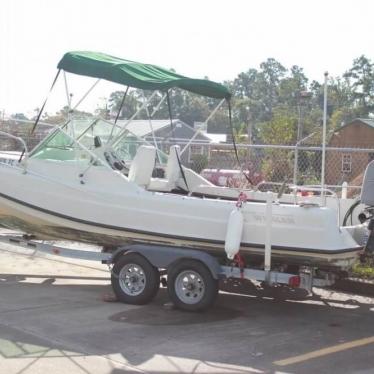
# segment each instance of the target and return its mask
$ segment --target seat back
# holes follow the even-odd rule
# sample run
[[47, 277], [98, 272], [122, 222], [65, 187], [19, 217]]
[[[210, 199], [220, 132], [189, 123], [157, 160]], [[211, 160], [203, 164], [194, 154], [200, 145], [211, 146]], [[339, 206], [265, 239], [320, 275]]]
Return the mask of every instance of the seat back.
[[174, 145], [170, 147], [168, 160], [167, 163], [165, 173], [165, 177], [169, 182], [170, 183], [175, 184], [179, 178], [180, 176], [180, 168], [178, 160], [178, 157], [180, 153], [180, 146], [178, 145]]
[[156, 151], [155, 147], [151, 146], [141, 145], [138, 149], [136, 154], [131, 164], [128, 176], [129, 180], [130, 181], [134, 182], [140, 186], [146, 187], [150, 182], [155, 163]]

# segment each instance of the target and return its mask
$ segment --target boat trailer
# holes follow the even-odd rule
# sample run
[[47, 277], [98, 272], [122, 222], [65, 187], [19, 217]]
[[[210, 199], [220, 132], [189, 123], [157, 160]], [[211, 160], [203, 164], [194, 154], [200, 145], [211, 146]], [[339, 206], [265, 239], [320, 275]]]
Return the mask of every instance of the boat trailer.
[[150, 302], [156, 295], [160, 287], [160, 283], [167, 287], [169, 296], [174, 305], [180, 309], [191, 311], [198, 311], [207, 309], [214, 303], [219, 289], [219, 281], [233, 279], [260, 282], [269, 286], [283, 285], [288, 287], [305, 289], [311, 294], [313, 286], [322, 287], [332, 286], [335, 282], [335, 274], [326, 272], [318, 277], [313, 269], [309, 267], [302, 267], [298, 274], [269, 270], [269, 262], [266, 270], [245, 267], [233, 262], [231, 266], [224, 266], [219, 263], [217, 258], [201, 250], [145, 244], [135, 244], [127, 245], [117, 248], [110, 252], [67, 248], [59, 245], [35, 240], [25, 235], [5, 235], [0, 235], [0, 242], [31, 250], [31, 257], [39, 252], [45, 254], [73, 259], [92, 261], [98, 261], [109, 266], [113, 291], [119, 301], [131, 304], [140, 305]]

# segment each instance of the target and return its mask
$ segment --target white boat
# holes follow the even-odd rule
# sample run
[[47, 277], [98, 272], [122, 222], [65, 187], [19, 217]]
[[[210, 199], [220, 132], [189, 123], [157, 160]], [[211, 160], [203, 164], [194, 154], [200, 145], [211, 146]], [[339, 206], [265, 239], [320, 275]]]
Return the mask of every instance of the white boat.
[[[272, 263], [282, 265], [310, 265], [322, 268], [347, 268], [355, 262], [364, 245], [365, 226], [361, 225], [350, 227], [341, 227], [335, 210], [325, 206], [305, 203], [297, 204], [277, 202], [274, 195], [269, 217], [269, 205], [264, 201], [258, 201], [247, 190], [246, 202], [237, 203], [239, 190], [215, 186], [193, 171], [180, 165], [179, 146], [171, 146], [165, 170], [165, 178], [153, 178], [152, 173], [159, 150], [151, 145], [140, 145], [128, 171], [123, 160], [127, 145], [128, 134], [126, 127], [98, 119], [93, 120], [88, 127], [82, 128], [72, 118], [66, 124], [57, 128], [29, 154], [26, 150], [20, 162], [16, 164], [0, 163], [0, 221], [2, 225], [20, 230], [41, 239], [65, 239], [116, 247], [129, 243], [138, 242], [206, 250], [225, 260], [229, 241], [239, 242], [237, 250], [250, 263], [262, 262], [268, 229], [271, 225]], [[59, 64], [59, 69], [69, 72], [101, 78], [139, 88], [166, 90], [175, 86], [208, 96], [230, 100], [230, 94], [225, 87], [211, 81], [190, 79], [151, 65], [139, 64], [96, 53], [84, 52], [72, 52], [65, 55]], [[237, 228], [231, 218], [232, 212], [239, 212], [242, 219]], [[235, 231], [239, 237], [230, 238], [229, 232]]]

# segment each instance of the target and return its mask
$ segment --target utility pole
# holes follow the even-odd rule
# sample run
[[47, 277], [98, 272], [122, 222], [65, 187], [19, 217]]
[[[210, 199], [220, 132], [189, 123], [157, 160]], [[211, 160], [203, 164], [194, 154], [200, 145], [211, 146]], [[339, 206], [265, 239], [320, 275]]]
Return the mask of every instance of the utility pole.
[[322, 155], [321, 176], [321, 200], [322, 206], [326, 206], [325, 195], [325, 169], [326, 147], [326, 142], [327, 120], [327, 94], [328, 76], [328, 72], [325, 72], [324, 77], [324, 97], [323, 118], [323, 129], [322, 150]]

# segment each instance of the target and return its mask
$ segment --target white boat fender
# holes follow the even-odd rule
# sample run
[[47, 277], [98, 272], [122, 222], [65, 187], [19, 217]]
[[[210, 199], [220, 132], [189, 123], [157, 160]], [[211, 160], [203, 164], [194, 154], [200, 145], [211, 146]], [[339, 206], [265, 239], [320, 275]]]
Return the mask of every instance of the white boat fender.
[[247, 201], [247, 197], [244, 193], [240, 193], [236, 207], [230, 214], [228, 221], [226, 234], [225, 241], [225, 251], [229, 259], [233, 260], [235, 256], [239, 251], [242, 237], [243, 229], [243, 225], [244, 221], [242, 212], [241, 210], [243, 202]]

